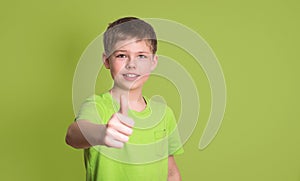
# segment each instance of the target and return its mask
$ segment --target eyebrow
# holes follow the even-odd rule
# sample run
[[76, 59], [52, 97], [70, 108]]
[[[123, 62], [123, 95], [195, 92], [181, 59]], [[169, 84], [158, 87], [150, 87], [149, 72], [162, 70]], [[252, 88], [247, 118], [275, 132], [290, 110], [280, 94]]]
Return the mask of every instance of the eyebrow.
[[146, 51], [140, 51], [136, 53], [145, 53], [150, 54], [150, 52]]
[[125, 50], [117, 50], [114, 52], [128, 52]]
[[[145, 51], [139, 51], [135, 53], [144, 53], [151, 54], [151, 52]], [[117, 50], [113, 53], [122, 52], [129, 52], [126, 50]]]

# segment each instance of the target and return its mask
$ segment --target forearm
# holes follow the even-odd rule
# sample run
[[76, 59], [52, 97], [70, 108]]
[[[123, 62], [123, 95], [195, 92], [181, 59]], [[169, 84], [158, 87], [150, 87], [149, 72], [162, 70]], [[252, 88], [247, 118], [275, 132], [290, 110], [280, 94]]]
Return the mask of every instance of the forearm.
[[168, 161], [168, 181], [181, 181], [181, 176], [178, 168], [176, 164], [175, 160], [173, 156], [169, 156]]
[[181, 181], [181, 177], [179, 172], [172, 172], [174, 173], [169, 173], [168, 176], [168, 181]]
[[99, 145], [103, 145], [103, 138], [105, 133], [106, 125], [101, 125], [92, 123], [88, 121], [83, 120], [79, 120], [71, 124], [68, 129], [66, 137], [66, 143], [71, 146], [75, 148], [88, 148], [92, 146]]

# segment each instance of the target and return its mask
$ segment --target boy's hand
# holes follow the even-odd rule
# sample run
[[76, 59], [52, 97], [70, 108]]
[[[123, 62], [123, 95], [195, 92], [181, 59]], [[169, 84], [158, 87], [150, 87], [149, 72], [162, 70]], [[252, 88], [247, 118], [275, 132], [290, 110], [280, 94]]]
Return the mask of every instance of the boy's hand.
[[132, 133], [132, 128], [134, 124], [133, 120], [127, 116], [128, 109], [128, 105], [127, 98], [123, 95], [121, 95], [120, 100], [120, 109], [118, 113], [113, 114], [107, 124], [106, 135], [105, 133], [104, 141], [105, 145], [109, 147], [122, 148], [124, 145], [129, 139], [129, 137]]

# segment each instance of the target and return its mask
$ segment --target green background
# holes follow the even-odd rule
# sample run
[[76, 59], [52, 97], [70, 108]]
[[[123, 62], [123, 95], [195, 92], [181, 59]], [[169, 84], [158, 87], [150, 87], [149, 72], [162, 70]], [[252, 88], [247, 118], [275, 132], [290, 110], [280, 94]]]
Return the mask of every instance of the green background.
[[[214, 51], [223, 69], [227, 88], [227, 106], [222, 126], [213, 142], [203, 151], [198, 150], [198, 144], [209, 115], [210, 98], [209, 85], [201, 68], [194, 68], [189, 71], [197, 83], [201, 100], [201, 109], [199, 122], [188, 142], [184, 146], [186, 154], [175, 157], [184, 180], [195, 180], [216, 181], [221, 180], [242, 181], [293, 181], [300, 180], [300, 161], [299, 78], [300, 6], [297, 0], [264, 0], [240, 1], [236, 0], [222, 1], [157, 1], [83, 1], [76, 0], [60, 1], [45, 1], [30, 0], [26, 1], [0, 1], [0, 17], [1, 103], [1, 112], [0, 141], [1, 146], [0, 167], [0, 180], [28, 180], [32, 181], [63, 180], [84, 180], [84, 169], [82, 151], [73, 149], [65, 144], [64, 138], [68, 125], [73, 121], [74, 115], [72, 107], [72, 81], [75, 69], [80, 56], [89, 43], [106, 28], [107, 24], [117, 18], [130, 15], [146, 18], [165, 18], [184, 24], [198, 33], [207, 41]], [[150, 82], [145, 87], [150, 90], [148, 94], [159, 92], [178, 111], [176, 92], [169, 93], [160, 89], [156, 84]], [[159, 53], [173, 56], [187, 66], [193, 67], [185, 59], [186, 55], [162, 43]], [[172, 84], [165, 84], [172, 89]]]

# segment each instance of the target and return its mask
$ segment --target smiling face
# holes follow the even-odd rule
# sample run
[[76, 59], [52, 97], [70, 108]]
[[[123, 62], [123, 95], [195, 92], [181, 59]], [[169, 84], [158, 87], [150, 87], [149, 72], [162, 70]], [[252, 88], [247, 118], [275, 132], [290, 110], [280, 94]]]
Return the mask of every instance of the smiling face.
[[142, 89], [142, 87], [147, 80], [150, 74], [155, 68], [157, 64], [157, 56], [152, 54], [152, 52], [148, 43], [146, 40], [139, 40], [131, 39], [129, 40], [120, 41], [115, 45], [115, 49], [111, 55], [107, 59], [107, 55], [103, 55], [104, 64], [106, 68], [110, 69], [111, 75], [114, 81], [114, 88], [125, 90]]

